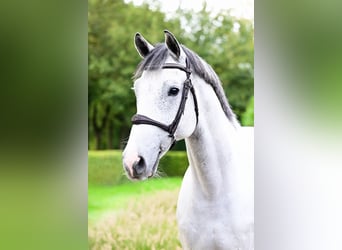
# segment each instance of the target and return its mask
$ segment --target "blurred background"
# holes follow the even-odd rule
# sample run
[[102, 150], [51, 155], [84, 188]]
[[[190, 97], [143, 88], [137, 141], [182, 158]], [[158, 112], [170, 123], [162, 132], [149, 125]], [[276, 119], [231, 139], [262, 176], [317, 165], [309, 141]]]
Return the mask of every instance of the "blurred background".
[[166, 6], [157, 1], [150, 1], [135, 5], [134, 3], [121, 0], [110, 1], [90, 0], [88, 10], [88, 57], [89, 63], [88, 80], [89, 84], [88, 95], [88, 101], [89, 149], [122, 149], [129, 133], [131, 124], [130, 119], [136, 111], [134, 93], [130, 89], [133, 83], [132, 78], [135, 68], [141, 59], [134, 47], [133, 40], [135, 32], [140, 32], [153, 44], [165, 41], [163, 30], [167, 29], [174, 33], [179, 41], [197, 53], [212, 66], [222, 81], [227, 96], [234, 111], [243, 125], [253, 125], [254, 56], [253, 23], [251, 17], [235, 16], [231, 14], [234, 12], [224, 9], [213, 9], [205, 1], [196, 3], [197, 9], [183, 7], [180, 1], [174, 11], [164, 11]]
[[134, 46], [133, 39], [136, 32], [140, 32], [152, 44], [164, 42], [164, 30], [168, 29], [177, 36], [178, 41], [197, 53], [211, 65], [221, 79], [228, 100], [242, 125], [253, 126], [254, 122], [254, 38], [253, 1], [232, 2], [212, 1], [200, 1], [195, 3], [190, 1], [129, 1], [118, 0], [112, 1], [90, 0], [88, 4], [88, 179], [88, 226], [89, 248], [94, 249], [180, 249], [175, 218], [177, 197], [182, 178], [188, 165], [184, 142], [178, 142], [171, 152], [164, 156], [159, 165], [159, 177], [143, 182], [131, 182], [127, 180], [122, 167], [121, 154], [129, 135], [132, 115], [136, 113], [135, 97], [131, 88], [133, 84], [132, 77], [136, 67], [141, 59]]

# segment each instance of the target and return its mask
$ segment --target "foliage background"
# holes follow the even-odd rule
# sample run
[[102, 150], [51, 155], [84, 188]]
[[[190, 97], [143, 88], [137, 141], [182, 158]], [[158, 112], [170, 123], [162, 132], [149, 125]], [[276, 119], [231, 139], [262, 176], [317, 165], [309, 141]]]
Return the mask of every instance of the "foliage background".
[[[88, 149], [122, 149], [125, 141], [129, 134], [131, 116], [135, 113], [135, 98], [133, 92], [129, 89], [132, 85], [132, 76], [140, 58], [134, 48], [133, 39], [135, 33], [140, 32], [153, 44], [164, 41], [163, 29], [167, 29], [174, 33], [179, 41], [194, 51], [207, 61], [214, 69], [220, 78], [231, 106], [243, 125], [253, 125], [253, 118], [254, 108], [251, 104], [253, 95], [254, 79], [253, 71], [254, 65], [254, 27], [252, 21], [231, 16], [229, 11], [223, 11], [213, 14], [208, 11], [205, 4], [200, 12], [196, 12], [179, 9], [171, 16], [166, 16], [160, 9], [156, 2], [146, 3], [140, 6], [136, 6], [130, 3], [126, 3], [122, 0], [107, 1], [103, 0], [90, 0], [88, 8], [88, 128]], [[179, 144], [175, 149], [184, 149], [184, 144]]]

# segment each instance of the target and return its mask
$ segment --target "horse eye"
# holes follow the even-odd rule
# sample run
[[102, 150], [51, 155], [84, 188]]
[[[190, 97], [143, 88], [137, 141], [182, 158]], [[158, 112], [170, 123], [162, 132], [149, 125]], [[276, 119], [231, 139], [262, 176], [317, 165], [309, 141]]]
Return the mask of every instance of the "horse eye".
[[179, 90], [178, 88], [174, 87], [173, 87], [169, 89], [168, 95], [171, 96], [176, 96], [178, 94]]

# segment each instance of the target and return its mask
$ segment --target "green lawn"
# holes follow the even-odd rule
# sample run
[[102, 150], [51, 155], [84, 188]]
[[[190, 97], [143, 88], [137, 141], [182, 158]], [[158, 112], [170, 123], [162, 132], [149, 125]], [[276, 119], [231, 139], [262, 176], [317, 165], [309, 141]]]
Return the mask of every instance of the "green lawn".
[[127, 250], [149, 250], [154, 249], [165, 250], [169, 249], [180, 250], [181, 248], [178, 238], [178, 234], [176, 218], [176, 210], [178, 194], [182, 179], [182, 176], [187, 166], [187, 158], [185, 152], [171, 152], [161, 161], [160, 166], [163, 170], [162, 177], [154, 178], [145, 181], [137, 182], [132, 182], [128, 180], [124, 173], [122, 165], [122, 152], [118, 150], [108, 150], [104, 151], [89, 151], [88, 156], [88, 239], [89, 249], [94, 250], [110, 249]]
[[147, 250], [156, 249], [165, 250], [169, 249], [182, 250], [178, 238], [178, 234], [176, 218], [176, 207], [178, 194], [182, 178], [178, 177], [169, 178], [158, 178], [140, 182], [134, 182], [124, 183], [115, 186], [95, 185], [89, 185], [88, 190], [88, 239], [89, 249], [96, 250], [106, 249], [131, 250]]
[[144, 181], [140, 182], [131, 182], [113, 186], [95, 185], [89, 185], [88, 190], [88, 217], [90, 223], [94, 222], [99, 219], [108, 212], [112, 212], [117, 210], [124, 209], [131, 200], [142, 198], [149, 195], [162, 191], [169, 190], [177, 190], [180, 186], [182, 179], [178, 177], [174, 177], [170, 178], [157, 178]]

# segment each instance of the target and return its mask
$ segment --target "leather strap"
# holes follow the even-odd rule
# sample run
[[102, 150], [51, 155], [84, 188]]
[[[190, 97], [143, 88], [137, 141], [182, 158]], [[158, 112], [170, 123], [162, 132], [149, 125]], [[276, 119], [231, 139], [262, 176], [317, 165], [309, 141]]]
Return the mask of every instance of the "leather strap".
[[185, 106], [188, 96], [189, 90], [191, 91], [193, 98], [195, 107], [196, 119], [196, 126], [198, 122], [198, 107], [197, 100], [194, 87], [192, 85], [190, 77], [191, 73], [190, 66], [187, 59], [186, 61], [186, 67], [179, 64], [171, 63], [165, 63], [162, 68], [165, 69], [177, 69], [181, 70], [185, 72], [187, 76], [187, 78], [184, 83], [181, 100], [178, 110], [174, 119], [172, 123], [168, 125], [162, 123], [152, 119], [144, 115], [136, 114], [132, 117], [132, 123], [136, 125], [144, 124], [158, 127], [167, 132], [168, 132], [170, 137], [174, 139], [174, 134], [177, 128], [181, 118], [184, 112]]

